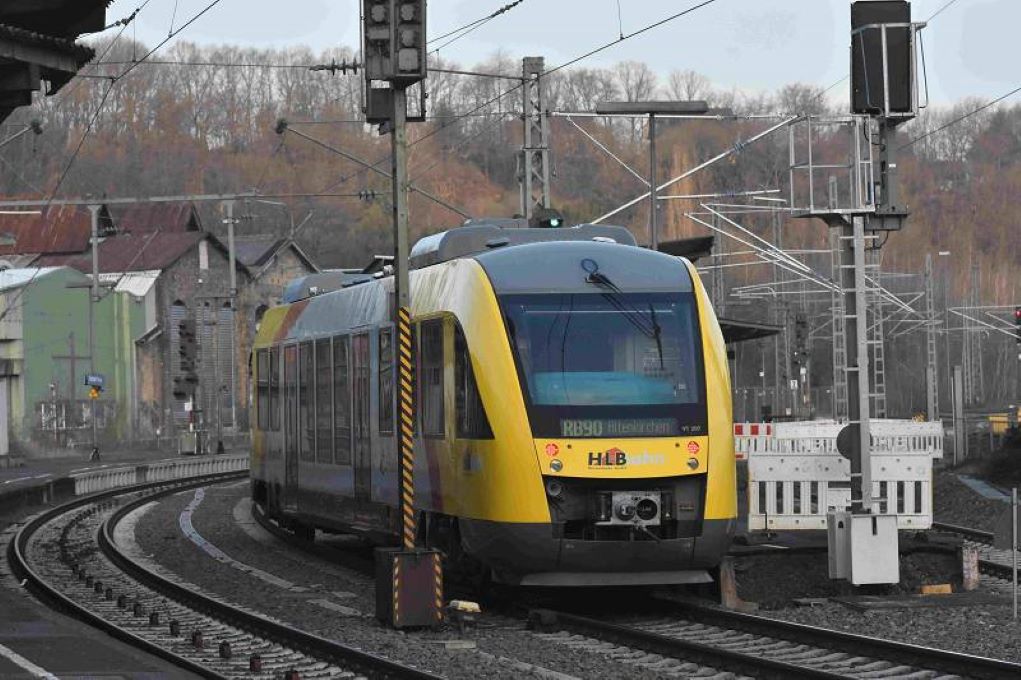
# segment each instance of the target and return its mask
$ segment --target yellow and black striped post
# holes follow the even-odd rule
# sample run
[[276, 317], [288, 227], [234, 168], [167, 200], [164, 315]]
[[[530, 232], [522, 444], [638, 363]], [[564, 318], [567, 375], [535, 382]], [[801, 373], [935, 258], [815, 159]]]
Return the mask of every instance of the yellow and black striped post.
[[[400, 499], [402, 523], [402, 542], [404, 550], [413, 550], [415, 546], [414, 478], [414, 454], [413, 435], [414, 409], [412, 385], [413, 372], [412, 359], [411, 317], [409, 308], [402, 306], [397, 309], [398, 371], [398, 384], [397, 397], [399, 405], [400, 428], [399, 441], [400, 467]], [[395, 571], [395, 579], [399, 572]]]
[[[439, 551], [416, 546], [416, 523], [414, 473], [415, 465], [414, 436], [415, 408], [413, 390], [414, 360], [412, 349], [408, 228], [408, 204], [406, 113], [407, 97], [403, 84], [393, 83], [393, 115], [391, 121], [394, 230], [394, 300], [393, 311], [397, 345], [396, 396], [398, 407], [398, 472], [401, 548], [377, 548], [377, 573], [376, 594], [377, 618], [398, 628], [437, 625], [443, 620], [443, 586], [441, 557]], [[440, 480], [430, 479], [435, 484]]]

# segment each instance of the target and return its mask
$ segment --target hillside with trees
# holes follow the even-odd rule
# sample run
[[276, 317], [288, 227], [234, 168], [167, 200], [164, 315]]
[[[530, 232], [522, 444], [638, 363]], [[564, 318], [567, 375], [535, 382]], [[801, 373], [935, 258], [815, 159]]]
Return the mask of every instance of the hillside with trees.
[[[57, 95], [14, 114], [8, 126], [39, 118], [46, 129], [41, 136], [26, 135], [0, 150], [0, 195], [24, 197], [57, 196], [136, 196], [247, 191], [289, 196], [245, 203], [241, 228], [256, 233], [292, 234], [323, 267], [361, 266], [375, 253], [390, 252], [388, 181], [331, 152], [330, 147], [388, 167], [389, 140], [360, 122], [361, 76], [309, 70], [309, 65], [351, 62], [356, 55], [346, 47], [317, 55], [306, 49], [267, 50], [177, 43], [112, 85], [110, 78], [147, 51], [145, 46], [126, 42], [95, 45], [104, 63], [91, 66]], [[1021, 105], [999, 105], [941, 129], [983, 102], [964, 99], [950, 106], [932, 108], [899, 131], [899, 144], [929, 134], [901, 151], [899, 174], [904, 197], [913, 212], [905, 232], [892, 234], [882, 251], [884, 271], [919, 273], [927, 253], [951, 252], [939, 275], [951, 306], [969, 291], [972, 263], [982, 271], [981, 299], [988, 304], [1021, 301], [1016, 274], [1021, 258]], [[518, 207], [517, 156], [521, 141], [521, 95], [513, 79], [452, 74], [464, 68], [496, 76], [517, 76], [521, 62], [499, 51], [484, 63], [467, 66], [437, 59], [428, 83], [428, 121], [411, 126], [411, 182], [474, 216], [512, 215]], [[840, 91], [793, 83], [770, 93], [722, 90], [693, 70], [658, 74], [642, 63], [629, 61], [607, 68], [568, 68], [548, 76], [549, 105], [556, 111], [589, 111], [605, 100], [702, 99], [740, 114], [771, 114], [775, 117], [721, 121], [674, 121], [660, 127], [660, 177], [671, 177], [737, 144], [788, 114], [845, 112], [829, 102]], [[578, 126], [642, 175], [648, 165], [642, 120], [552, 117], [553, 201], [572, 223], [588, 221], [643, 193], [645, 185], [583, 135]], [[687, 194], [764, 189], [787, 189], [787, 133], [781, 132], [739, 150], [732, 157], [671, 187], [671, 193]], [[461, 216], [415, 194], [411, 199], [413, 238], [460, 224]], [[707, 230], [685, 216], [699, 204], [674, 200], [663, 204], [661, 239], [707, 234]], [[783, 218], [784, 247], [818, 249], [829, 247], [822, 222]], [[640, 240], [646, 239], [647, 207], [643, 202], [612, 220], [633, 227]], [[727, 284], [738, 285], [770, 276], [766, 266], [728, 269]], [[769, 240], [773, 218], [762, 213], [740, 216], [741, 224]], [[910, 351], [901, 370], [905, 376], [922, 376]], [[213, 205], [205, 206], [207, 228], [220, 229]], [[276, 129], [280, 119], [318, 143]], [[744, 315], [765, 317], [767, 312], [752, 305], [742, 309]], [[811, 261], [828, 271], [828, 257]]]

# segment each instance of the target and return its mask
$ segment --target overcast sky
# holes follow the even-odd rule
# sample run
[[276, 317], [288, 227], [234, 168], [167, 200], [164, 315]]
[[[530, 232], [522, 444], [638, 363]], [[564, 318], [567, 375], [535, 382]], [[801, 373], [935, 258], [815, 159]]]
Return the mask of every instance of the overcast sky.
[[[693, 69], [709, 77], [716, 87], [766, 91], [794, 81], [828, 86], [847, 73], [849, 34], [849, 0], [717, 0], [713, 4], [611, 48], [580, 63], [590, 66], [608, 66], [625, 59], [644, 60], [663, 77], [673, 69]], [[525, 0], [522, 4], [441, 51], [442, 56], [468, 67], [501, 50], [511, 57], [544, 56], [548, 67], [559, 64], [617, 37], [621, 27], [626, 34], [694, 4], [697, 0], [620, 0], [620, 26], [617, 0]], [[1021, 18], [1021, 0], [957, 0], [923, 31], [931, 99], [940, 104], [971, 96], [989, 99], [1021, 85], [1017, 64], [1021, 62], [1021, 43], [1016, 34]], [[224, 0], [176, 38], [206, 44], [228, 43], [262, 47], [307, 45], [317, 50], [337, 45], [355, 46], [359, 43], [358, 0]], [[152, 46], [167, 36], [176, 7], [175, 28], [198, 13], [210, 0], [151, 0], [127, 33]], [[429, 5], [429, 35], [437, 36], [492, 12], [511, 0], [432, 0]], [[949, 0], [913, 0], [913, 20], [925, 20]], [[129, 14], [142, 0], [115, 0], [107, 12], [111, 22]], [[846, 102], [846, 84], [833, 91]]]

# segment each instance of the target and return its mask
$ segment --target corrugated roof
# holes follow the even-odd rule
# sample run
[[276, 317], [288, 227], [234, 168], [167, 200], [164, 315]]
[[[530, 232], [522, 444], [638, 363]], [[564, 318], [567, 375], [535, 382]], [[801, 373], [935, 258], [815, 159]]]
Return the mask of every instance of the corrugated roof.
[[91, 229], [91, 219], [88, 209], [69, 206], [62, 206], [48, 210], [47, 215], [26, 213], [22, 214], [4, 213], [0, 215], [0, 233], [8, 234], [16, 239], [14, 245], [0, 245], [0, 256], [14, 254], [39, 253], [54, 254], [58, 253], [67, 254], [84, 252], [88, 247]]
[[193, 203], [148, 203], [112, 207], [112, 214], [119, 232], [161, 231], [167, 232], [201, 231], [201, 222]]
[[138, 298], [144, 297], [151, 290], [162, 270], [147, 270], [136, 272], [117, 272], [101, 273], [99, 277], [101, 283], [114, 284], [113, 291], [127, 293]]
[[[201, 232], [165, 233], [161, 232], [143, 233], [133, 234], [122, 234], [103, 240], [99, 246], [99, 269], [100, 273], [136, 272], [167, 269], [200, 241], [210, 236]], [[39, 259], [38, 264], [52, 266], [64, 265], [73, 267], [85, 273], [91, 272], [91, 256], [89, 252], [73, 256], [44, 256]]]
[[33, 268], [11, 269], [0, 271], [0, 291], [19, 288], [27, 284], [32, 281], [48, 275], [57, 270], [59, 267], [43, 267], [41, 268]]

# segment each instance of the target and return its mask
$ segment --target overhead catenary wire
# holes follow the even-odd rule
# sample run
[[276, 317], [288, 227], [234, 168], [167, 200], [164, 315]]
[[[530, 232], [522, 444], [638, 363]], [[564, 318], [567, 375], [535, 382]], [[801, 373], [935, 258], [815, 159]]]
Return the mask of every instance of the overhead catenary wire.
[[1012, 90], [948, 122], [933, 130], [924, 133], [912, 139], [899, 147], [898, 150], [910, 147], [916, 143], [961, 122], [974, 115], [1020, 92], [1021, 92], [1021, 86]]
[[[45, 213], [74, 164], [105, 105], [114, 86], [140, 63], [153, 54], [175, 36], [181, 32], [221, 2], [223, 0], [212, 0], [209, 4], [186, 22], [176, 31], [172, 32], [162, 41], [143, 56], [141, 60], [133, 64], [120, 74], [112, 78], [71, 156], [65, 164], [50, 194], [43, 212]], [[37, 278], [40, 268], [36, 270], [24, 285], [11, 298], [0, 313], [0, 320], [5, 318], [12, 306], [17, 302], [27, 289], [32, 286]], [[139, 13], [152, 0], [145, 0], [122, 26], [116, 37], [106, 49], [104, 55], [108, 52]]]
[[511, 10], [524, 2], [524, 0], [514, 0], [514, 1], [499, 8], [490, 14], [435, 38], [428, 40], [428, 44], [438, 42], [452, 36], [448, 41], [430, 51], [429, 54], [434, 54], [443, 48], [464, 37], [499, 16]]
[[[704, 0], [697, 4], [652, 23], [612, 41], [603, 44], [583, 54], [542, 73], [539, 77], [546, 77], [567, 67], [625, 41], [685, 16], [717, 1], [718, 0]], [[459, 114], [451, 124], [456, 123], [458, 119], [470, 116], [523, 88], [523, 81], [492, 97], [487, 99], [466, 112]], [[347, 181], [355, 177], [360, 176], [370, 169], [375, 170], [382, 164], [389, 161], [389, 154], [350, 175], [343, 181]], [[408, 149], [441, 132], [445, 128], [439, 127], [428, 132], [414, 141], [409, 142]]]

